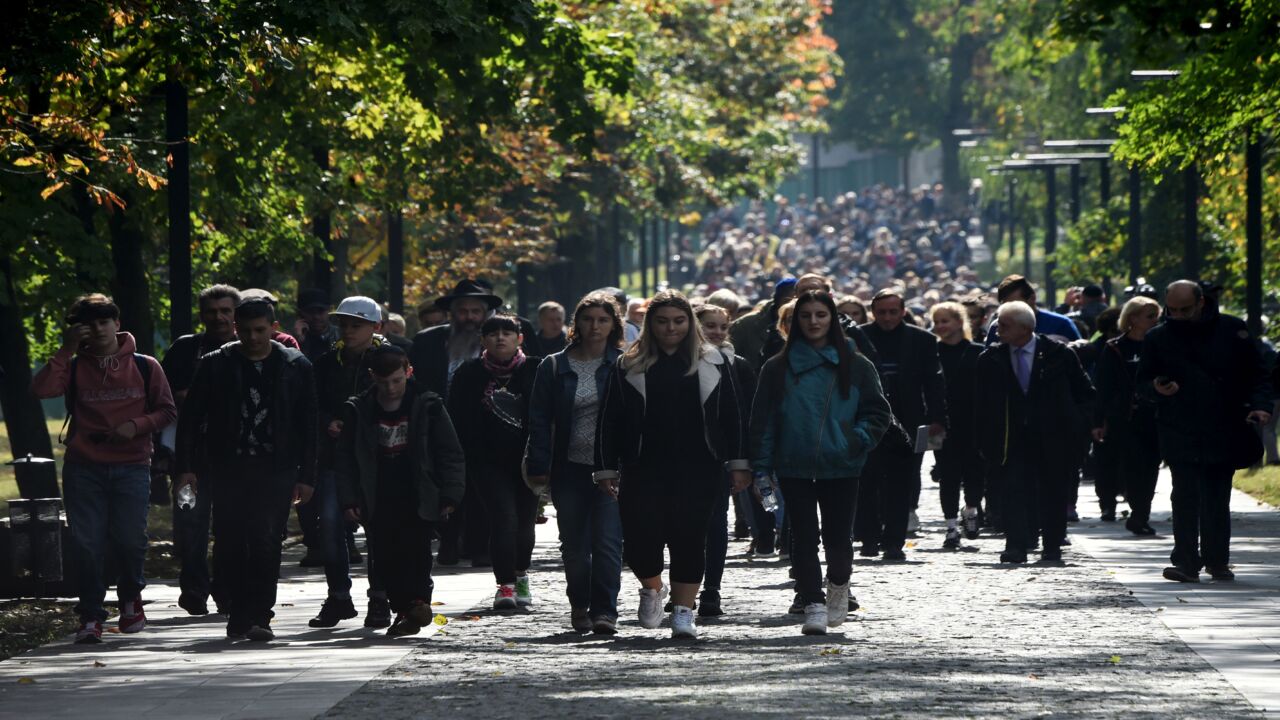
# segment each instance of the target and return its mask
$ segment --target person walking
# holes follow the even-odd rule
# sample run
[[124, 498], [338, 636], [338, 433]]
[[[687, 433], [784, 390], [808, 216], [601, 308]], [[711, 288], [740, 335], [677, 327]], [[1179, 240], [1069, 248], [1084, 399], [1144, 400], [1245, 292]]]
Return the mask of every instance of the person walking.
[[[975, 433], [975, 402], [977, 365], [983, 346], [973, 342], [967, 312], [958, 302], [942, 302], [930, 309], [932, 331], [938, 338], [938, 355], [945, 382], [949, 429], [941, 447], [934, 453], [939, 475], [940, 503], [947, 526], [944, 548], [959, 549], [961, 542], [961, 521], [964, 536], [973, 540], [979, 536], [979, 521], [984, 478], [984, 467], [978, 454]], [[962, 518], [959, 511], [962, 489], [965, 504]]]
[[1006, 536], [1005, 550], [1000, 555], [1001, 563], [1025, 563], [1039, 531], [1042, 562], [1061, 562], [1067, 522], [1067, 499], [1074, 480], [1076, 447], [1074, 428], [1079, 427], [1081, 409], [1094, 400], [1095, 391], [1074, 353], [1064, 344], [1036, 331], [1037, 313], [1026, 303], [1015, 301], [1000, 305], [997, 322], [1000, 341], [983, 351], [977, 365], [977, 412], [978, 448], [986, 463], [1002, 469], [1004, 500], [1002, 504]]
[[617, 499], [599, 491], [592, 481], [600, 404], [610, 372], [622, 351], [624, 328], [621, 308], [611, 294], [597, 290], [583, 297], [575, 308], [565, 350], [549, 356], [538, 365], [529, 407], [530, 427], [525, 462], [530, 487], [549, 487], [555, 510], [569, 602], [571, 627], [578, 633], [615, 634], [618, 615], [617, 604], [622, 568], [622, 531]]
[[147, 625], [140, 592], [147, 586], [144, 573], [150, 492], [152, 435], [174, 422], [177, 412], [163, 368], [155, 359], [137, 352], [133, 335], [121, 331], [119, 308], [108, 296], [96, 293], [78, 297], [67, 314], [64, 343], [32, 380], [32, 391], [38, 398], [64, 397], [67, 411], [63, 492], [73, 553], [77, 560], [74, 583], [79, 601], [74, 609], [80, 619], [74, 642], [78, 644], [100, 644], [107, 614], [104, 604], [108, 583], [104, 575], [104, 559], [109, 552], [114, 559], [120, 612], [118, 628], [121, 633], [139, 633]]
[[1170, 566], [1163, 571], [1164, 578], [1179, 582], [1198, 582], [1201, 568], [1221, 582], [1235, 579], [1229, 564], [1231, 484], [1234, 470], [1248, 468], [1262, 457], [1262, 446], [1253, 425], [1265, 425], [1270, 419], [1270, 382], [1263, 372], [1260, 357], [1244, 320], [1221, 313], [1196, 282], [1181, 280], [1168, 285], [1165, 298], [1165, 321], [1146, 334], [1137, 374], [1137, 390], [1155, 403], [1160, 455], [1171, 469], [1174, 543]]
[[1158, 477], [1160, 458], [1154, 401], [1137, 392], [1137, 376], [1146, 334], [1159, 321], [1160, 305], [1150, 298], [1135, 296], [1123, 306], [1119, 320], [1120, 335], [1107, 342], [1096, 360], [1095, 381], [1099, 398], [1095, 404], [1093, 437], [1095, 442], [1106, 444], [1123, 483], [1125, 497], [1131, 509], [1125, 528], [1137, 536], [1151, 536], [1157, 533], [1150, 525], [1150, 512]]
[[466, 362], [455, 372], [447, 405], [465, 452], [468, 483], [476, 485], [483, 505], [471, 507], [473, 511], [483, 510], [487, 521], [489, 553], [497, 586], [493, 609], [511, 609], [533, 605], [528, 576], [534, 544], [538, 499], [522, 478], [522, 462], [528, 439], [528, 409], [539, 358], [528, 358], [521, 347], [524, 339], [516, 317], [499, 313], [485, 320], [481, 326], [481, 357]]
[[[874, 321], [862, 328], [879, 355], [877, 368], [894, 415], [913, 440], [919, 426], [927, 426], [931, 438], [946, 431], [947, 413], [944, 380], [938, 360], [937, 338], [926, 330], [904, 323], [905, 305], [903, 295], [896, 288], [877, 292], [870, 304]], [[885, 561], [903, 561], [907, 533], [912, 527], [921, 488], [920, 477], [922, 454], [919, 448], [901, 447], [896, 444], [879, 447], [872, 455], [860, 484], [855, 533], [863, 544], [862, 555], [871, 556], [881, 549]]]
[[[227, 637], [265, 642], [275, 638], [271, 629], [281, 558], [281, 548], [291, 503], [310, 500], [315, 483], [318, 431], [316, 398], [311, 364], [301, 352], [271, 340], [275, 318], [273, 305], [260, 299], [242, 302], [235, 311], [236, 340], [202, 358], [179, 416], [176, 458], [177, 490], [187, 487], [210, 494], [216, 548], [214, 574], [226, 595]], [[203, 465], [195, 462], [203, 450]]]
[[[798, 592], [804, 603], [805, 621], [801, 630], [806, 634], [826, 634], [827, 628], [842, 625], [849, 611], [849, 583], [852, 567], [851, 532], [860, 475], [870, 453], [890, 424], [890, 410], [873, 364], [860, 354], [841, 329], [835, 302], [827, 292], [811, 290], [799, 295], [784, 350], [764, 364], [750, 417], [751, 461], [755, 473], [777, 474], [791, 520], [792, 563]], [[818, 554], [819, 535], [827, 558], [827, 583], [824, 595]]]
[[348, 520], [365, 525], [371, 567], [377, 567], [396, 619], [387, 630], [388, 636], [412, 636], [431, 623], [433, 590], [431, 545], [435, 524], [452, 513], [460, 502], [465, 482], [464, 453], [441, 397], [431, 392], [418, 393], [410, 376], [409, 360], [403, 349], [390, 343], [378, 346], [369, 353], [368, 364], [373, 386], [345, 402], [344, 422], [334, 461], [340, 502]]
[[[693, 608], [705, 570], [705, 538], [724, 469], [730, 472], [736, 492], [751, 483], [734, 374], [723, 352], [705, 342], [687, 299], [677, 291], [664, 290], [651, 298], [637, 342], [624, 353], [610, 378], [602, 404], [594, 479], [601, 489], [618, 499], [624, 536], [624, 558], [641, 584], [639, 618], [642, 628], [658, 628], [668, 593], [673, 597], [672, 636], [678, 639], [697, 637]], [[665, 548], [671, 552], [670, 589], [662, 580]]]

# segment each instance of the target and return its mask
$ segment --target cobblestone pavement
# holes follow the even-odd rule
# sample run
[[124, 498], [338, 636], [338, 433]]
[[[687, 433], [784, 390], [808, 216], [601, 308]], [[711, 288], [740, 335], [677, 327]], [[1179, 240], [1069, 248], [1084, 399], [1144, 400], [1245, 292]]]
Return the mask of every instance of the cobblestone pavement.
[[863, 608], [844, 626], [826, 637], [802, 637], [799, 617], [785, 614], [791, 598], [786, 567], [775, 561], [746, 560], [744, 542], [732, 542], [723, 591], [726, 616], [701, 621], [698, 641], [671, 641], [668, 628], [644, 631], [635, 621], [637, 590], [633, 577], [624, 573], [620, 630], [617, 637], [579, 636], [568, 631], [568, 609], [555, 543], [540, 544], [532, 576], [537, 606], [530, 611], [497, 613], [480, 606], [421, 643], [414, 651], [328, 712], [327, 717], [358, 718], [517, 716], [526, 717], [627, 717], [682, 714], [698, 717], [952, 717], [1255, 717], [1260, 714], [1216, 671], [1183, 643], [1104, 568], [1077, 549], [1066, 548], [1066, 567], [1001, 567], [997, 561], [1002, 539], [983, 537], [960, 551], [944, 551], [935, 487], [926, 480], [921, 531], [903, 565], [858, 558], [854, 571], [854, 591]]

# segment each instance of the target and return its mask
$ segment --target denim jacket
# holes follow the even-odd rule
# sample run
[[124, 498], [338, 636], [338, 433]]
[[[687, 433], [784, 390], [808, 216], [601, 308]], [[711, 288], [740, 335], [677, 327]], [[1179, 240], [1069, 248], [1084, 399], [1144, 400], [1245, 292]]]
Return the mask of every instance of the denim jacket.
[[[529, 404], [530, 430], [525, 459], [527, 476], [542, 476], [548, 474], [552, 466], [562, 466], [567, 463], [569, 440], [573, 432], [573, 406], [579, 379], [568, 360], [568, 349], [546, 357], [538, 367]], [[610, 370], [622, 352], [619, 348], [606, 348], [602, 362], [595, 372], [598, 397], [603, 399]]]

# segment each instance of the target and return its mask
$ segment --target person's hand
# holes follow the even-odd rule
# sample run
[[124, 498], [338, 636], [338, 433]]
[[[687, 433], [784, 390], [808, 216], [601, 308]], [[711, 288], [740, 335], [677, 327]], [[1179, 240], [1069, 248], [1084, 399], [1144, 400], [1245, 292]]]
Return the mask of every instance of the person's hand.
[[179, 474], [175, 481], [174, 489], [175, 495], [183, 486], [190, 485], [193, 491], [198, 491], [197, 476], [193, 473], [188, 472]]
[[934, 422], [928, 426], [928, 434], [932, 437], [937, 436], [945, 432], [945, 427], [943, 424]]
[[1106, 431], [1104, 427], [1097, 427], [1092, 429], [1091, 434], [1094, 441], [1100, 443], [1105, 442]]
[[343, 422], [339, 420], [334, 420], [327, 426], [327, 432], [330, 437], [335, 439], [338, 438], [341, 433], [343, 426]]
[[541, 488], [544, 490], [549, 487], [549, 475], [533, 475], [526, 478], [526, 485], [532, 490], [535, 488]]
[[111, 440], [118, 443], [127, 442], [135, 438], [137, 434], [137, 426], [134, 421], [130, 420], [121, 424], [114, 429], [111, 435]]
[[63, 347], [73, 353], [79, 350], [82, 344], [87, 341], [90, 335], [90, 330], [87, 324], [77, 323], [69, 326], [64, 333], [64, 342]]
[[735, 470], [730, 472], [732, 483], [732, 491], [736, 493], [746, 489], [752, 484], [752, 477], [750, 472], [745, 470]]
[[604, 479], [599, 481], [598, 484], [599, 489], [617, 500], [619, 493], [619, 484], [617, 478], [612, 478], [610, 479]]
[[361, 514], [359, 508], [356, 507], [346, 508], [344, 515], [345, 519], [350, 523], [361, 523]]
[[309, 502], [313, 496], [314, 490], [312, 486], [301, 483], [296, 483], [294, 487], [292, 500], [293, 504], [305, 504]]
[[1166, 380], [1162, 383], [1159, 377], [1153, 383], [1154, 388], [1159, 395], [1166, 397], [1170, 397], [1176, 394], [1181, 389], [1176, 381]]
[[450, 517], [456, 510], [455, 506], [451, 504], [445, 504], [440, 509], [440, 520], [443, 522], [448, 521]]
[[1271, 414], [1263, 410], [1253, 410], [1247, 417], [1248, 422], [1261, 426], [1267, 425], [1271, 419]]

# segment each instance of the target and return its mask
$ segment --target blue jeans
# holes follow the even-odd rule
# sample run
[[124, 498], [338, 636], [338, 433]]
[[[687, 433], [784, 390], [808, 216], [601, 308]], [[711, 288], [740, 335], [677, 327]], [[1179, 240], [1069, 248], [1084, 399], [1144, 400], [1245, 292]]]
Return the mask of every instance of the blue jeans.
[[573, 609], [586, 609], [591, 617], [605, 616], [616, 619], [622, 568], [622, 528], [617, 501], [597, 488], [592, 481], [592, 470], [590, 466], [571, 463], [553, 470], [551, 477], [551, 496], [556, 509], [562, 558], [565, 568], [568, 598]]
[[346, 543], [346, 522], [343, 516], [343, 510], [339, 505], [336, 484], [336, 477], [333, 471], [321, 469], [318, 473], [313, 496], [309, 504], [314, 504], [314, 511], [318, 518], [318, 531], [319, 549], [324, 560], [324, 568], [329, 596], [334, 597], [349, 596], [352, 583], [350, 577], [350, 560]]
[[116, 579], [117, 596], [121, 602], [137, 598], [145, 586], [144, 565], [147, 546], [146, 528], [150, 494], [150, 468], [146, 464], [118, 465], [72, 462], [64, 465], [63, 488], [67, 515], [76, 561], [76, 584], [79, 600], [75, 609], [82, 621], [106, 621], [108, 614], [104, 607], [107, 585], [104, 576], [104, 563], [108, 550], [112, 555], [118, 575]]

